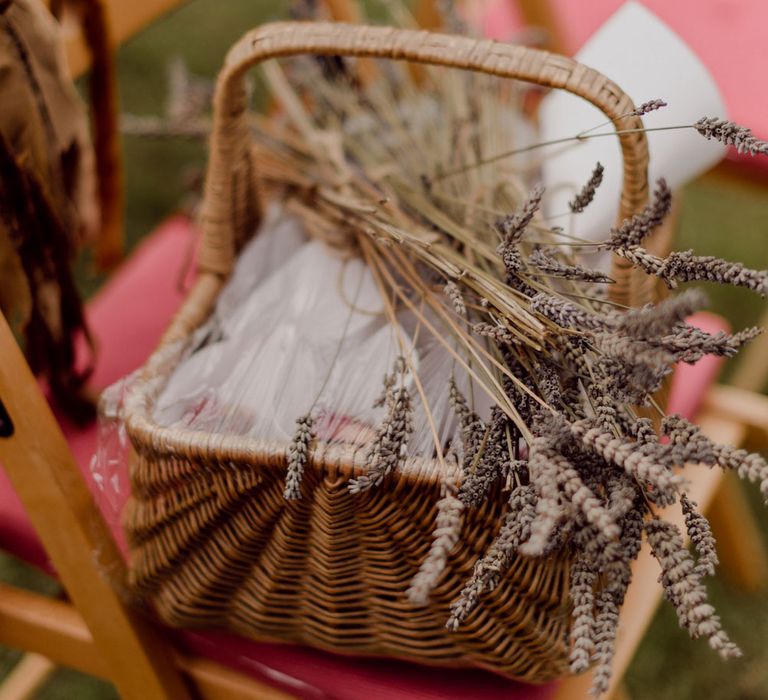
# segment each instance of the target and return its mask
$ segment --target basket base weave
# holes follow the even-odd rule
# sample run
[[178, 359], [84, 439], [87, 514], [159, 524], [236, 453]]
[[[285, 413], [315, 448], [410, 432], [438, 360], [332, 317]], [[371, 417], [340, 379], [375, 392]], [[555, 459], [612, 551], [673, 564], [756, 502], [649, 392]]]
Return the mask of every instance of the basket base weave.
[[186, 460], [163, 460], [138, 456], [132, 466], [132, 496], [126, 511], [126, 527], [132, 551], [131, 584], [140, 597], [152, 604], [161, 618], [174, 627], [222, 627], [253, 639], [295, 642], [339, 653], [398, 657], [426, 664], [482, 667], [529, 682], [544, 682], [567, 674], [567, 561], [517, 559], [495, 591], [487, 595], [457, 633], [445, 630], [450, 605], [472, 571], [474, 563], [496, 533], [500, 514], [488, 508], [468, 512], [461, 540], [427, 606], [415, 607], [404, 594], [429, 548], [439, 494], [438, 486], [393, 479], [367, 494], [351, 495], [339, 473], [306, 470], [301, 501], [287, 502], [283, 496], [283, 470], [246, 464], [195, 464]]

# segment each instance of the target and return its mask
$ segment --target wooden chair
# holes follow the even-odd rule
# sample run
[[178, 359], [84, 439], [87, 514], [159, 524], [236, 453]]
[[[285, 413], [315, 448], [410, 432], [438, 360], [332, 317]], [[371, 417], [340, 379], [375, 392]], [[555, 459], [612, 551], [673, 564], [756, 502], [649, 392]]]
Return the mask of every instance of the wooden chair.
[[[253, 674], [246, 674], [180, 646], [177, 638], [130, 607], [121, 596], [124, 565], [117, 546], [93, 500], [67, 440], [24, 361], [4, 321], [0, 320], [0, 459], [38, 534], [37, 561], [44, 567], [49, 556], [67, 592], [69, 600], [54, 600], [0, 584], [0, 643], [39, 654], [26, 657], [24, 672], [37, 672], [53, 663], [69, 666], [113, 681], [124, 698], [187, 698], [195, 694], [204, 698], [284, 698], [296, 696]], [[151, 291], [152, 309], [127, 307], [125, 299], [142, 291], [151, 281], [175, 284], [176, 276], [169, 273], [167, 264], [188, 241], [190, 224], [176, 219], [159, 230], [118, 274], [117, 285], [131, 272], [141, 271], [145, 276], [127, 286], [121, 305], [111, 306], [108, 288], [90, 307], [95, 316], [121, 313], [122, 335], [110, 338], [122, 355], [138, 351], [131, 335], [155, 342], [180, 298], [178, 290]], [[722, 482], [718, 471], [691, 471], [695, 498], [703, 506], [713, 501], [711, 513], [721, 541], [735, 562], [727, 565], [752, 586], [764, 580], [766, 570], [760, 547], [750, 540], [749, 522], [739, 517], [737, 538], [726, 502], [737, 496], [722, 490], [714, 495]], [[699, 419], [711, 438], [739, 444], [749, 435], [768, 433], [768, 402], [757, 396], [719, 387], [708, 392]], [[617, 677], [621, 676], [658, 603], [655, 563], [645, 551], [635, 566], [635, 581], [629, 593], [618, 644]], [[532, 698], [545, 697], [546, 692], [479, 675], [469, 678], [476, 693], [486, 689], [483, 696]], [[551, 689], [561, 698], [584, 698], [589, 679], [577, 677]], [[397, 695], [370, 695], [374, 697], [407, 697], [407, 680]], [[463, 676], [443, 671], [431, 675], [445, 675], [459, 684]], [[9, 698], [22, 698], [21, 689], [6, 689]], [[750, 401], [750, 413], [738, 410], [740, 400]], [[132, 369], [130, 358], [125, 366], [111, 369], [124, 373]], [[70, 431], [70, 444], [78, 451], [77, 435]], [[430, 672], [412, 669], [412, 680]], [[307, 688], [294, 688], [294, 694], [306, 697]], [[129, 13], [142, 3], [124, 4]], [[143, 358], [140, 352], [132, 358], [137, 366]], [[408, 666], [395, 666], [407, 676]]]

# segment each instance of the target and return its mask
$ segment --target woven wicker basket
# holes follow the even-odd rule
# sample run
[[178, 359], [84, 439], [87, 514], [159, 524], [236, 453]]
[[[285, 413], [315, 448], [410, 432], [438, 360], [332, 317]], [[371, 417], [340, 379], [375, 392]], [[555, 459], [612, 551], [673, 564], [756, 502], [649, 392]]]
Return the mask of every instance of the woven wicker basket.
[[[132, 586], [172, 626], [220, 626], [249, 637], [303, 643], [336, 652], [401, 657], [429, 664], [476, 665], [532, 682], [548, 681], [567, 672], [568, 560], [520, 558], [456, 634], [444, 630], [449, 604], [456, 597], [480, 553], [494, 537], [500, 515], [493, 505], [468, 514], [461, 542], [428, 606], [414, 608], [404, 593], [428, 549], [441, 476], [433, 463], [416, 460], [369, 494], [350, 496], [345, 482], [363, 471], [363, 455], [339, 446], [314, 445], [299, 501], [287, 503], [282, 494], [288, 445], [160, 427], [151, 418], [152, 403], [179, 359], [183, 341], [208, 317], [240, 247], [256, 228], [260, 216], [257, 174], [247, 123], [244, 76], [248, 68], [264, 59], [299, 54], [347, 55], [400, 59], [479, 71], [568, 90], [587, 99], [614, 121], [634, 108], [629, 98], [610, 80], [573, 60], [528, 48], [418, 31], [324, 23], [277, 23], [251, 31], [231, 49], [218, 82], [202, 222], [204, 235], [200, 279], [126, 400], [126, 424], [136, 453], [131, 472], [132, 494], [125, 516], [132, 553]], [[619, 136], [624, 159], [621, 217], [635, 214], [647, 201], [647, 146], [642, 132]], [[637, 303], [639, 287], [619, 260], [613, 264], [619, 296]], [[638, 119], [623, 120], [623, 127], [641, 126]]]

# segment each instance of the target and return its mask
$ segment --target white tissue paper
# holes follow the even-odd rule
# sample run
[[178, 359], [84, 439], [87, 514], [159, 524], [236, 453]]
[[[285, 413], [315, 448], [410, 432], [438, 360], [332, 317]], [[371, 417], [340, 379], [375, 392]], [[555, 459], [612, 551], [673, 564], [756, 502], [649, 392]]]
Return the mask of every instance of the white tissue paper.
[[[636, 2], [627, 2], [598, 30], [575, 57], [580, 62], [603, 73], [630, 95], [636, 105], [655, 99], [663, 99], [669, 105], [643, 117], [646, 128], [692, 124], [705, 115], [727, 118], [724, 102], [713, 78], [698, 58], [680, 37], [644, 6]], [[605, 178], [592, 203], [581, 214], [572, 217], [572, 234], [595, 241], [604, 240], [617, 219], [620, 196], [622, 163], [617, 137], [598, 137], [570, 145], [548, 147], [543, 158], [543, 181], [548, 190], [546, 215], [557, 216], [569, 211], [568, 202], [587, 180], [598, 160], [605, 166]], [[648, 132], [650, 156], [649, 178], [651, 183], [663, 176], [673, 190], [707, 170], [722, 158], [725, 150], [720, 143], [706, 140], [693, 130], [677, 130]], [[588, 102], [562, 90], [551, 92], [542, 102], [540, 112], [541, 142], [570, 137], [606, 121], [605, 116]], [[598, 131], [614, 131], [610, 123]]]
[[370, 271], [359, 258], [340, 259], [319, 241], [306, 241], [297, 220], [275, 213], [239, 259], [234, 275], [221, 297], [211, 320], [198, 333], [207, 343], [189, 355], [173, 374], [156, 404], [155, 415], [161, 424], [183, 426], [206, 431], [246, 434], [252, 437], [289, 441], [294, 432], [296, 419], [315, 405], [328, 439], [335, 438], [351, 418], [360, 421], [375, 421], [372, 405], [381, 390], [380, 381], [399, 353], [394, 328], [385, 322], [381, 297]]

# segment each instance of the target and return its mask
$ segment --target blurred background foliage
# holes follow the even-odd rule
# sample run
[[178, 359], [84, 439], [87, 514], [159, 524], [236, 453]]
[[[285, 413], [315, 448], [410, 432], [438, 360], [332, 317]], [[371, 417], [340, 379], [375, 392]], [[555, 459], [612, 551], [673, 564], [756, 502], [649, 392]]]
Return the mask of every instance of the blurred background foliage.
[[[662, 603], [626, 678], [626, 687], [633, 700], [680, 700], [697, 697], [713, 700], [768, 700], [768, 594], [749, 595], [729, 585], [722, 571], [709, 584], [711, 599], [719, 610], [726, 628], [745, 653], [743, 658], [725, 664], [701, 641], [691, 641], [678, 627], [672, 607]], [[286, 18], [288, 9], [286, 0], [190, 0], [120, 48], [117, 58], [122, 111], [134, 115], [162, 115], [167, 95], [167, 68], [171, 60], [180, 57], [191, 73], [213, 78], [229, 46], [247, 30], [265, 21]], [[743, 261], [753, 268], [768, 269], [768, 178], [763, 181], [712, 173], [692, 183], [681, 192], [681, 208], [675, 245], [679, 249], [695, 248], [697, 252]], [[123, 139], [127, 190], [126, 225], [128, 249], [131, 249], [163, 219], [178, 210], [189, 191], [189, 184], [199, 179], [205, 165], [206, 149], [200, 142], [127, 136]], [[111, 685], [61, 668], [37, 695], [37, 700], [105, 700], [118, 697]], [[737, 329], [757, 322], [765, 306], [757, 296], [739, 288], [712, 287], [709, 291], [712, 310], [728, 318]], [[0, 579], [54, 595], [60, 594], [60, 587], [51, 579], [0, 553]], [[93, 272], [87, 257], [79, 262], [79, 281], [85, 294], [91, 295], [104, 279]], [[19, 657], [18, 652], [0, 648], [0, 676], [5, 675]], [[764, 531], [768, 534], [768, 510], [762, 507], [756, 491], [751, 490], [750, 498]], [[257, 88], [254, 97], [256, 106], [263, 105], [263, 96]], [[372, 17], [378, 14], [375, 3], [369, 3]]]

